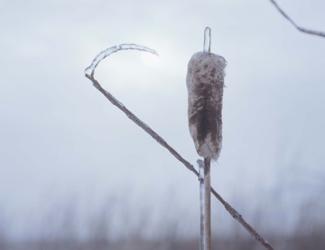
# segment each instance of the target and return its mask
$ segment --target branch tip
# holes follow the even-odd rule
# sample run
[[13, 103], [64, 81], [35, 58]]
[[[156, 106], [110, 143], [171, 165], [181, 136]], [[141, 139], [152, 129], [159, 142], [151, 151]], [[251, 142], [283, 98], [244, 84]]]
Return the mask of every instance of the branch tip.
[[300, 26], [284, 11], [275, 0], [270, 0], [271, 4], [275, 5], [274, 6], [283, 17], [290, 23], [299, 31], [306, 34], [318, 36], [324, 38], [325, 38], [325, 32], [308, 29], [304, 28], [305, 27]]

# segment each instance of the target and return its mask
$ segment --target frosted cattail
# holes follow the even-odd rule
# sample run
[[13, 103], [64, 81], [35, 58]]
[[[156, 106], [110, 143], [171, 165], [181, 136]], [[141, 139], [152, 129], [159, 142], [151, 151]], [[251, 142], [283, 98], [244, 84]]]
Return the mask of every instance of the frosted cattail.
[[[186, 79], [188, 92], [188, 119], [190, 132], [195, 144], [196, 149], [199, 155], [205, 158], [212, 159], [217, 159], [221, 150], [222, 136], [222, 105], [224, 82], [224, 69], [226, 65], [226, 61], [223, 57], [210, 52], [210, 44], [211, 34], [210, 28], [205, 28], [205, 39], [203, 52], [196, 52], [191, 58], [188, 64], [188, 70]], [[209, 44], [207, 49], [206, 39], [209, 34]]]

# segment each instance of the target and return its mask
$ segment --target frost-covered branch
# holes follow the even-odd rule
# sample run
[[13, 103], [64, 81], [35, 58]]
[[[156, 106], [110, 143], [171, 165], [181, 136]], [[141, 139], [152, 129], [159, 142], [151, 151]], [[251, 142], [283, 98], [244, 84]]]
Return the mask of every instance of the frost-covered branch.
[[293, 25], [298, 31], [311, 35], [313, 35], [325, 38], [325, 32], [308, 29], [300, 26], [283, 10], [275, 0], [270, 0], [270, 1], [283, 17]]
[[[112, 54], [121, 50], [137, 50], [152, 53], [157, 55], [156, 51], [146, 47], [134, 44], [122, 44], [120, 45], [114, 46], [104, 50], [97, 55], [89, 66], [85, 70], [85, 76], [92, 82], [94, 87], [99, 91], [115, 106], [122, 111], [125, 115], [146, 132], [162, 146], [168, 150], [173, 156], [183, 164], [186, 168], [192, 172], [199, 178], [199, 173], [191, 163], [184, 158], [172, 147], [156, 132], [141, 120], [124, 105], [109, 92], [102, 87], [99, 82], [95, 79], [94, 74], [95, 71], [100, 62]], [[273, 250], [272, 246], [268, 242], [248, 223], [245, 220], [240, 214], [211, 187], [211, 192], [216, 198], [232, 216], [236, 220], [266, 249]]]
[[153, 54], [158, 55], [158, 53], [154, 50], [150, 48], [140, 45], [129, 43], [131, 44], [122, 44], [110, 47], [102, 51], [94, 58], [92, 62], [85, 70], [85, 74], [89, 76], [93, 77], [96, 69], [100, 62], [112, 54], [117, 52], [121, 50], [135, 50], [148, 52]]

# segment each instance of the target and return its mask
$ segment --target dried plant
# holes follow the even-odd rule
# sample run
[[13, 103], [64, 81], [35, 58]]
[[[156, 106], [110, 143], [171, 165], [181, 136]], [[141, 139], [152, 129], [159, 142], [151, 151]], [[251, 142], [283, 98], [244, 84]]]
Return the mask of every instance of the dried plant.
[[[133, 113], [124, 105], [109, 92], [103, 88], [99, 82], [95, 79], [94, 74], [96, 68], [102, 60], [106, 58], [112, 54], [122, 50], [138, 50], [155, 54], [158, 52], [147, 47], [133, 44], [122, 44], [120, 45], [114, 46], [104, 50], [97, 55], [91, 64], [91, 65], [86, 68], [85, 72], [85, 76], [92, 82], [94, 87], [104, 95], [109, 101], [126, 115], [130, 119], [141, 128], [146, 132], [162, 146], [165, 148], [178, 160], [189, 170], [194, 173], [196, 177], [199, 177], [199, 173], [192, 164], [183, 157], [172, 147], [157, 133], [140, 119]], [[211, 187], [211, 192], [231, 215], [237, 221], [266, 249], [272, 250], [273, 248], [248, 222], [226, 201]]]

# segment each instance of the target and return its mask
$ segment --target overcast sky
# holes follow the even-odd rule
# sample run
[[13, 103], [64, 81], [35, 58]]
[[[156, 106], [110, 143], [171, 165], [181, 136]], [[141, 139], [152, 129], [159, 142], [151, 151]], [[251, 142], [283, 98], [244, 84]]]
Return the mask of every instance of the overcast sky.
[[[83, 70], [100, 50], [126, 41], [148, 46], [159, 51], [159, 59], [133, 51], [117, 53], [98, 67], [97, 77], [110, 91], [160, 134], [186, 158], [195, 163], [197, 156], [187, 128], [187, 95], [185, 81], [187, 63], [192, 54], [202, 49], [204, 26], [212, 27], [212, 51], [225, 57], [227, 61], [223, 111], [224, 137], [221, 157], [212, 169], [212, 183], [223, 196], [241, 206], [239, 210], [243, 212], [250, 206], [266, 206], [278, 193], [286, 195], [283, 200], [295, 208], [305, 199], [312, 198], [324, 190], [325, 97], [325, 39], [304, 35], [296, 30], [285, 21], [267, 0], [235, 1], [224, 0], [194, 1], [152, 1], [56, 0], [38, 1], [0, 0], [1, 50], [0, 65], [1, 69], [0, 112], [0, 207], [9, 218], [15, 218], [16, 227], [25, 232], [27, 222], [41, 220], [36, 214], [46, 213], [53, 205], [71, 197], [95, 204], [100, 203], [108, 194], [128, 200], [130, 208], [140, 207], [139, 202], [159, 207], [172, 201], [176, 214], [180, 211], [189, 218], [197, 216], [198, 204], [198, 185], [196, 179], [167, 152], [107, 101], [84, 76]], [[278, 2], [302, 26], [325, 30], [325, 2], [321, 0], [282, 0]], [[219, 206], [217, 211], [227, 216]]]

